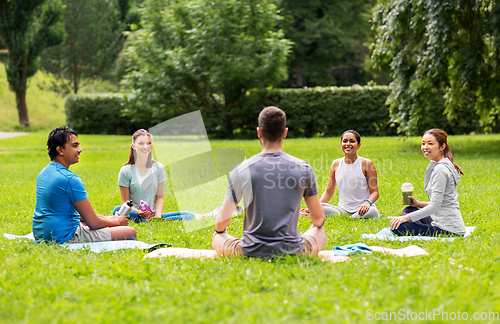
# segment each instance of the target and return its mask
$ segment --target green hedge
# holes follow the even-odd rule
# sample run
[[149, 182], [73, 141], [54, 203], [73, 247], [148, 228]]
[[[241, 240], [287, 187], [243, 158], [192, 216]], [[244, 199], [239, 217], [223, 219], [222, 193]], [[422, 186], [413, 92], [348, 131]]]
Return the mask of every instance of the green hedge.
[[[268, 89], [252, 91], [248, 95], [242, 109], [232, 111], [234, 133], [236, 137], [245, 138], [254, 138], [258, 114], [263, 107], [273, 105], [280, 107], [287, 113], [287, 124], [289, 128], [289, 137], [337, 136], [347, 129], [355, 129], [364, 136], [396, 135], [396, 128], [389, 125], [389, 110], [385, 103], [390, 90], [388, 87], [374, 86], [376, 87], [337, 87], [298, 89]], [[79, 133], [102, 134], [130, 134], [138, 128], [148, 128], [152, 126], [148, 120], [132, 122], [122, 113], [127, 102], [125, 96], [121, 94], [94, 94], [92, 95], [72, 95], [67, 97], [66, 102], [67, 123]], [[134, 108], [128, 107], [131, 112]]]
[[243, 110], [234, 117], [237, 127], [237, 132], [244, 137], [255, 136], [255, 130], [258, 114], [263, 107], [273, 105], [279, 107], [287, 113], [287, 125], [289, 129], [289, 137], [336, 136], [341, 135], [346, 129], [354, 129], [364, 136], [381, 136], [396, 135], [396, 126], [390, 126], [389, 119], [389, 110], [385, 103], [391, 88], [384, 86], [364, 87], [321, 87], [298, 89], [267, 89], [254, 91], [248, 96]]
[[130, 122], [130, 119], [123, 116], [122, 111], [126, 102], [123, 94], [96, 94], [70, 95], [66, 98], [65, 105], [65, 109], [67, 120], [67, 124], [76, 131], [83, 134], [109, 134], [130, 135], [138, 128], [142, 128]]
[[[255, 138], [255, 129], [259, 112], [266, 106], [278, 106], [287, 113], [288, 137], [338, 136], [348, 129], [354, 129], [364, 136], [389, 136], [397, 134], [397, 126], [390, 122], [389, 109], [385, 103], [391, 88], [383, 86], [363, 87], [322, 87], [299, 89], [271, 89], [255, 90], [248, 93], [241, 109], [230, 110], [232, 132], [236, 138]], [[91, 95], [71, 95], [66, 98], [66, 113], [68, 125], [83, 134], [123, 134], [129, 135], [139, 128], [149, 128], [155, 125], [154, 120], [166, 120], [172, 117], [171, 111], [152, 110], [156, 115], [152, 116], [134, 110], [133, 101], [128, 101], [124, 94], [93, 94]], [[421, 133], [426, 129], [434, 127], [442, 128], [449, 134], [465, 134], [480, 130], [479, 117], [475, 115], [473, 104], [458, 111], [455, 119], [449, 120], [444, 114], [444, 102], [427, 111], [418, 118], [417, 133]], [[205, 123], [212, 126], [221, 127], [217, 116], [210, 118], [202, 112]], [[123, 113], [126, 109], [128, 116], [134, 116], [134, 122]], [[141, 116], [149, 119], [137, 120]]]
[[[363, 136], [389, 136], [397, 134], [397, 126], [390, 122], [389, 109], [385, 103], [391, 88], [384, 86], [366, 86], [364, 87], [321, 87], [298, 89], [271, 89], [255, 90], [248, 93], [242, 109], [234, 109], [230, 112], [234, 137], [240, 138], [254, 138], [258, 115], [263, 107], [272, 105], [280, 107], [286, 112], [289, 137], [336, 136], [348, 129], [355, 129]], [[67, 123], [79, 133], [96, 134], [131, 134], [138, 128], [149, 128], [155, 125], [153, 119], [132, 121], [123, 114], [126, 106], [129, 116], [149, 116], [136, 110], [123, 94], [95, 94], [91, 95], [71, 95], [66, 98]], [[444, 114], [444, 101], [443, 104], [427, 111], [418, 121], [418, 134], [427, 128], [439, 127], [451, 134], [463, 134], [479, 130], [479, 119], [471, 120], [474, 115], [473, 108], [465, 107], [463, 111], [459, 111], [455, 120], [448, 120]], [[166, 120], [172, 116], [156, 108], [154, 120]], [[201, 111], [207, 125], [220, 125], [216, 115], [210, 119]]]
[[[269, 89], [253, 91], [248, 97], [243, 110], [234, 118], [239, 122], [238, 127], [243, 137], [254, 136], [258, 113], [265, 105], [274, 105], [283, 109], [287, 115], [287, 122], [290, 137], [333, 136], [341, 135], [346, 129], [353, 129], [357, 131], [363, 136], [391, 136], [397, 134], [397, 123], [390, 123], [390, 109], [385, 103], [392, 89], [387, 86], [360, 86], [356, 87], [320, 87], [300, 89]], [[435, 106], [426, 110], [415, 121], [415, 126], [411, 135], [419, 136], [426, 130], [432, 128], [441, 128], [451, 135], [458, 134], [467, 134], [473, 132], [481, 131], [480, 118], [475, 110], [473, 102], [463, 106], [457, 109], [452, 119], [447, 118], [445, 110], [445, 99], [444, 94]]]

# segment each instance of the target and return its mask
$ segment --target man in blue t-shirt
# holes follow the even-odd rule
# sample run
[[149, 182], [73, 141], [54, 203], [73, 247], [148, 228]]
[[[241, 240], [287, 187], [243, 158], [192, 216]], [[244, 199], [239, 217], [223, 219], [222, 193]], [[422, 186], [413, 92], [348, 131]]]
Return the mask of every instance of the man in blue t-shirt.
[[[318, 255], [326, 243], [327, 239], [324, 227], [325, 215], [319, 200], [314, 171], [309, 164], [284, 152], [282, 148], [282, 143], [287, 134], [285, 113], [277, 107], [267, 107], [259, 114], [257, 131], [262, 147], [261, 153], [255, 155], [234, 168], [230, 176], [226, 197], [217, 217], [212, 247], [220, 256], [233, 256], [242, 255], [267, 258], [282, 255]], [[225, 232], [235, 208], [243, 198], [245, 206], [245, 215], [242, 239], [236, 238]], [[310, 212], [311, 228], [301, 235], [297, 228], [300, 206], [303, 197]]]
[[61, 127], [53, 130], [49, 135], [47, 144], [49, 156], [52, 160], [39, 174], [37, 178], [36, 201], [33, 220], [33, 230], [35, 238], [40, 241], [54, 241], [60, 244], [117, 240], [136, 239], [135, 229], [127, 226], [129, 216], [121, 216], [117, 214], [110, 217], [101, 216], [96, 214], [88, 199], [84, 184], [78, 176], [69, 170], [70, 165], [77, 163], [82, 150], [76, 132], [68, 127]]

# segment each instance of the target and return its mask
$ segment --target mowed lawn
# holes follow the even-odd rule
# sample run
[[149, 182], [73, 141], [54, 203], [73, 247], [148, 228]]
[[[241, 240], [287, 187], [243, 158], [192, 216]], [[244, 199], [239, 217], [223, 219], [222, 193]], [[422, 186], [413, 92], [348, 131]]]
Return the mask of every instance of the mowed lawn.
[[[87, 251], [70, 251], [55, 245], [35, 244], [21, 240], [9, 240], [0, 235], [0, 323], [7, 323], [215, 323], [350, 323], [373, 322], [391, 312], [395, 323], [408, 320], [441, 322], [458, 315], [470, 319], [483, 317], [484, 322], [498, 322], [498, 318], [488, 313], [500, 312], [500, 224], [498, 207], [500, 203], [500, 135], [477, 135], [473, 136], [452, 136], [449, 140], [456, 162], [465, 172], [459, 187], [459, 201], [466, 226], [477, 226], [472, 236], [452, 242], [390, 242], [362, 240], [361, 233], [375, 233], [389, 224], [388, 217], [401, 213], [400, 186], [407, 178], [415, 185], [415, 196], [420, 200], [428, 199], [423, 190], [424, 172], [428, 162], [420, 153], [420, 138], [362, 138], [360, 155], [372, 159], [377, 167], [381, 197], [376, 203], [382, 215], [381, 220], [352, 220], [345, 217], [328, 218], [325, 225], [329, 240], [325, 249], [340, 245], [360, 242], [394, 248], [416, 244], [429, 252], [429, 256], [404, 258], [376, 254], [352, 256], [348, 262], [333, 264], [311, 257], [291, 257], [266, 261], [246, 258], [205, 260], [168, 258], [143, 260], [144, 252], [140, 250], [125, 250], [98, 254]], [[37, 174], [50, 161], [46, 152], [47, 131], [0, 141], [0, 233], [25, 234], [31, 232]], [[85, 182], [90, 200], [98, 213], [106, 215], [120, 202], [117, 180], [118, 171], [127, 159], [130, 137], [80, 135], [83, 151], [79, 163], [70, 168]], [[134, 226], [140, 240], [148, 243], [167, 242], [179, 247], [206, 249], [211, 247], [212, 227], [189, 232], [184, 230], [182, 222], [154, 221]], [[288, 153], [309, 161], [316, 172], [320, 195], [326, 186], [329, 166], [334, 159], [342, 156], [339, 137], [315, 139], [287, 139], [284, 146]], [[242, 149], [248, 157], [260, 151], [259, 141], [211, 141], [212, 148], [222, 147]], [[231, 224], [228, 231], [237, 237], [242, 233], [243, 216], [237, 216]], [[178, 208], [173, 196], [167, 196], [164, 211], [173, 211]], [[307, 218], [300, 218], [299, 227], [302, 232], [311, 225]], [[217, 193], [206, 204], [220, 203], [224, 198]], [[424, 316], [431, 313], [440, 314], [432, 318]], [[337, 193], [331, 202], [339, 201]], [[202, 199], [193, 194], [193, 200]]]

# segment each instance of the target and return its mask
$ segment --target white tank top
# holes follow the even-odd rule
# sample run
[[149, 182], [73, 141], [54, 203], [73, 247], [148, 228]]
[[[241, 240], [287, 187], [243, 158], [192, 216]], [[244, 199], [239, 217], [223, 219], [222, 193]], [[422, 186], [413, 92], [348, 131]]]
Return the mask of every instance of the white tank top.
[[369, 198], [370, 194], [367, 180], [362, 171], [362, 164], [363, 158], [359, 156], [353, 164], [346, 164], [344, 158], [338, 158], [339, 164], [335, 173], [336, 184], [339, 192], [339, 203], [338, 205], [348, 212], [353, 213], [357, 212], [361, 205]]

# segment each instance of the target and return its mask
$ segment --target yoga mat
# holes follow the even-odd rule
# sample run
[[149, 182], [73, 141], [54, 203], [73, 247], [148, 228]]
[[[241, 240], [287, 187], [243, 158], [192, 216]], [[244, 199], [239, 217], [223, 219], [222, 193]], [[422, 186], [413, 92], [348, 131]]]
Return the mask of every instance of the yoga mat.
[[199, 249], [177, 248], [161, 248], [149, 253], [144, 256], [144, 259], [149, 258], [173, 257], [186, 258], [214, 258], [218, 257], [217, 252], [214, 250]]
[[[445, 241], [453, 241], [459, 237], [441, 237], [419, 236], [395, 236], [389, 228], [384, 228], [376, 234], [362, 234], [360, 238], [371, 239], [376, 239], [392, 241], [398, 241], [403, 242], [415, 240], [428, 241], [432, 240]], [[474, 231], [475, 227], [470, 226], [466, 228], [466, 232], [463, 237], [469, 236]]]

